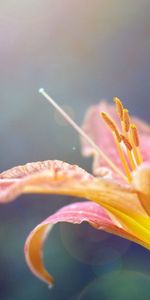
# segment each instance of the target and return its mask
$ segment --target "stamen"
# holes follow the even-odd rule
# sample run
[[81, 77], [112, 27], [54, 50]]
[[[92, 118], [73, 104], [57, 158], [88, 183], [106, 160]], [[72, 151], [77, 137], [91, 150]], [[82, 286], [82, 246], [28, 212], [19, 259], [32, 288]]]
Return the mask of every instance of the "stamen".
[[125, 172], [128, 179], [128, 182], [131, 182], [132, 178], [131, 177], [130, 170], [129, 168], [126, 160], [121, 146], [121, 142], [118, 142], [118, 141], [115, 134], [113, 132], [113, 136], [114, 136], [117, 148], [120, 158], [121, 162]]
[[40, 88], [39, 91], [39, 93], [43, 95], [53, 106], [64, 118], [85, 140], [86, 138], [86, 140], [93, 148], [108, 164], [112, 169], [120, 175], [123, 179], [127, 181], [127, 179], [117, 166], [110, 160], [107, 156], [92, 140], [70, 117], [53, 99], [47, 94], [43, 88]]
[[125, 145], [128, 150], [131, 151], [132, 149], [132, 145], [131, 144], [125, 136], [121, 134], [121, 138]]
[[133, 157], [133, 149], [131, 144], [128, 139], [128, 138], [121, 134], [121, 137], [124, 144], [126, 146], [128, 158], [129, 158], [129, 161], [131, 165], [132, 170], [135, 170], [136, 168], [136, 167]]
[[130, 135], [133, 147], [134, 154], [137, 164], [139, 165], [141, 164], [143, 160], [141, 155], [139, 147], [140, 143], [139, 138], [137, 127], [133, 124], [131, 124], [130, 129]]
[[120, 99], [116, 97], [113, 98], [116, 105], [116, 110], [120, 120], [122, 121], [123, 119], [123, 107], [122, 103]]
[[105, 122], [112, 131], [113, 132], [114, 132], [117, 138], [118, 142], [121, 142], [121, 138], [119, 132], [115, 123], [112, 119], [107, 113], [103, 112], [101, 112], [100, 115]]
[[123, 131], [126, 133], [128, 133], [130, 126], [130, 121], [129, 114], [127, 109], [123, 109]]
[[129, 168], [127, 163], [122, 149], [121, 144], [122, 139], [120, 134], [115, 123], [114, 122], [110, 117], [109, 115], [108, 115], [104, 112], [103, 111], [100, 115], [105, 122], [111, 130], [113, 134], [116, 144], [117, 148], [120, 158], [122, 165], [124, 169], [129, 182], [131, 181], [131, 176]]
[[127, 163], [123, 150], [121, 146], [121, 141], [123, 142], [126, 148], [127, 156], [128, 159], [131, 166], [132, 170], [135, 170], [136, 166], [136, 165], [140, 165], [142, 162], [142, 158], [139, 147], [139, 138], [137, 129], [135, 125], [131, 124], [129, 115], [128, 110], [124, 108], [122, 102], [116, 96], [114, 99], [116, 106], [117, 113], [119, 117], [121, 123], [122, 131], [123, 134], [120, 134], [115, 123], [110, 117], [110, 116], [103, 112], [102, 111], [101, 115], [106, 124], [108, 125], [112, 132], [116, 142], [117, 147], [123, 167], [130, 183], [131, 177], [130, 170]]
[[139, 144], [139, 138], [137, 129], [135, 125], [133, 124], [131, 124], [131, 133], [133, 140], [135, 146], [138, 147], [139, 147], [140, 142]]

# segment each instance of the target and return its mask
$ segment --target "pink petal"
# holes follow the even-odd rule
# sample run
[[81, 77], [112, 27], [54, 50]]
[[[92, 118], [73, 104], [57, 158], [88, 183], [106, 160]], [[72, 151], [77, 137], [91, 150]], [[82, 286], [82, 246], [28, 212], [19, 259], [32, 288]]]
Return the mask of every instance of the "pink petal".
[[45, 239], [47, 236], [49, 231], [52, 229], [53, 225], [59, 222], [66, 222], [75, 224], [79, 224], [83, 222], [88, 222], [89, 224], [97, 229], [101, 229], [112, 233], [112, 232], [116, 234], [135, 241], [134, 237], [127, 233], [119, 224], [115, 224], [114, 222], [104, 209], [99, 205], [95, 203], [89, 202], [82, 202], [80, 203], [76, 203], [66, 206], [59, 210], [54, 214], [49, 217], [43, 222], [36, 227], [30, 234], [27, 239], [25, 245], [25, 256], [29, 267], [34, 274], [42, 280], [50, 285], [53, 285], [53, 279], [51, 275], [45, 270], [43, 263], [43, 259], [42, 250]]
[[[122, 170], [122, 166], [120, 160], [112, 134], [108, 128], [101, 119], [99, 115], [102, 111], [106, 112], [113, 118], [117, 125], [120, 130], [120, 123], [114, 105], [110, 105], [106, 102], [102, 101], [97, 105], [93, 106], [88, 110], [84, 120], [82, 128], [92, 139], [117, 166]], [[132, 121], [137, 125], [140, 137], [140, 145], [141, 151], [144, 161], [150, 161], [150, 127], [145, 123], [136, 118], [132, 118]], [[94, 153], [92, 148], [86, 141], [82, 139], [82, 151], [83, 155], [88, 156], [94, 154], [93, 171], [95, 175], [101, 175], [106, 174], [110, 175], [110, 168], [107, 163], [103, 160], [96, 154]], [[119, 178], [112, 170], [113, 178]]]
[[150, 162], [150, 126], [146, 123], [142, 121], [137, 118], [133, 118], [133, 123], [134, 121], [137, 126], [138, 130], [140, 139], [140, 147], [142, 156], [144, 161], [146, 162]]

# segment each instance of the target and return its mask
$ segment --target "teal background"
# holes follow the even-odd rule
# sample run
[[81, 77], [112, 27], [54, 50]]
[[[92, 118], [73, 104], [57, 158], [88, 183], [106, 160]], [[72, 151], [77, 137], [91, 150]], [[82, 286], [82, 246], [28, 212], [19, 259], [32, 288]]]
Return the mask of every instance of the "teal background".
[[[111, 102], [113, 96], [119, 96], [132, 113], [150, 122], [150, 105], [149, 92], [150, 62], [149, 58], [150, 48], [150, 0], [130, 0], [125, 1], [113, 0], [108, 1], [96, 0], [0, 0], [0, 144], [0, 171], [26, 162], [50, 159], [58, 159], [79, 165], [91, 172], [91, 160], [81, 157], [79, 138], [77, 133], [72, 128], [61, 122], [59, 117], [49, 105], [38, 93], [39, 87], [44, 87], [59, 104], [67, 107], [77, 122], [81, 125], [85, 112], [89, 106], [96, 103], [101, 99], [106, 99]], [[62, 206], [76, 200], [66, 197], [33, 195], [19, 197], [16, 201], [5, 206], [0, 206], [0, 300], [53, 299], [59, 300], [136, 299], [150, 299], [150, 253], [141, 247], [120, 238], [93, 229], [86, 225], [57, 225], [47, 240], [44, 251], [46, 268], [53, 274], [56, 284], [52, 290], [32, 275], [25, 263], [23, 249], [25, 240], [30, 231], [39, 223]]]

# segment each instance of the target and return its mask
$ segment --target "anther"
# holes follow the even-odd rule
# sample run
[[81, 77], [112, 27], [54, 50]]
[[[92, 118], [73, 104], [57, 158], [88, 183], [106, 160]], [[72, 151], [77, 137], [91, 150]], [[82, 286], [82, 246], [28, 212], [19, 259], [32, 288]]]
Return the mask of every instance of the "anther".
[[118, 142], [118, 141], [116, 137], [115, 133], [113, 134], [116, 144], [116, 145], [120, 158], [123, 168], [128, 179], [128, 182], [131, 182], [131, 175], [130, 170], [127, 163], [124, 153], [121, 146], [121, 142]]
[[121, 134], [121, 137], [123, 142], [126, 147], [127, 151], [127, 156], [132, 169], [133, 170], [135, 170], [136, 167], [135, 162], [133, 158], [133, 148], [130, 142], [127, 137]]
[[116, 131], [116, 126], [114, 122], [110, 117], [109, 115], [104, 112], [101, 112], [101, 115], [106, 124], [109, 126], [112, 131]]
[[129, 114], [127, 109], [123, 109], [123, 127], [125, 128], [123, 128], [126, 133], [129, 131], [130, 127], [130, 121]]
[[124, 153], [122, 149], [121, 144], [122, 139], [120, 134], [118, 130], [116, 125], [109, 115], [108, 115], [104, 112], [103, 112], [100, 114], [102, 118], [111, 130], [113, 134], [116, 144], [117, 149], [122, 163], [123, 168], [127, 177], [129, 182], [131, 182], [131, 177], [130, 170], [126, 161]]
[[113, 99], [115, 103], [116, 107], [116, 110], [120, 120], [122, 121], [123, 119], [123, 107], [122, 103], [120, 99], [116, 97], [113, 98]]
[[116, 131], [114, 131], [116, 138], [119, 143], [121, 143], [121, 137], [119, 132], [117, 128], [116, 127]]
[[122, 135], [120, 135], [123, 142], [128, 150], [131, 151], [132, 149], [132, 145], [131, 144], [125, 136], [121, 134]]
[[138, 132], [137, 127], [136, 128], [135, 124], [131, 124], [130, 129], [130, 133], [131, 141], [133, 145], [133, 149], [135, 158], [138, 165], [140, 165], [141, 164], [143, 160], [141, 155], [139, 146], [140, 144]]
[[136, 147], [139, 147], [140, 142], [139, 144], [139, 138], [137, 129], [135, 125], [133, 124], [131, 124], [131, 135], [134, 143]]
[[103, 111], [100, 115], [105, 122], [111, 130], [113, 132], [114, 132], [119, 143], [121, 142], [121, 139], [120, 134], [115, 123], [111, 118], [111, 117], [104, 112]]

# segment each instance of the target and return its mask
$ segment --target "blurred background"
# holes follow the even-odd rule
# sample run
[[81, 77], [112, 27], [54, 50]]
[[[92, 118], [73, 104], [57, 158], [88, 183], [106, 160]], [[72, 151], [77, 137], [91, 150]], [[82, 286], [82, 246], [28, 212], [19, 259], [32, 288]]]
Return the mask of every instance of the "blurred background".
[[[98, 103], [100, 99], [106, 99], [111, 103], [113, 95], [120, 97], [132, 113], [150, 122], [149, 78], [150, 74], [150, 0], [128, 0], [124, 1], [114, 0], [107, 1], [101, 0], [0, 0], [0, 139], [1, 143], [0, 156], [0, 171], [27, 162], [50, 159], [58, 159], [79, 165], [91, 172], [91, 159], [81, 157], [79, 138], [72, 128], [61, 122], [52, 108], [38, 93], [39, 87], [44, 87], [51, 96], [62, 106], [67, 107], [77, 122], [81, 124], [86, 110], [90, 105]], [[53, 299], [59, 300], [122, 299], [150, 299], [150, 253], [141, 247], [123, 239], [93, 229], [85, 224], [80, 226], [63, 224], [56, 226], [47, 241], [44, 250], [45, 264], [56, 280], [56, 286], [51, 290], [31, 274], [25, 262], [23, 250], [25, 240], [30, 231], [40, 222], [65, 204], [75, 201], [75, 198], [51, 196], [31, 195], [33, 196], [22, 196], [12, 203], [0, 208], [0, 300]]]

